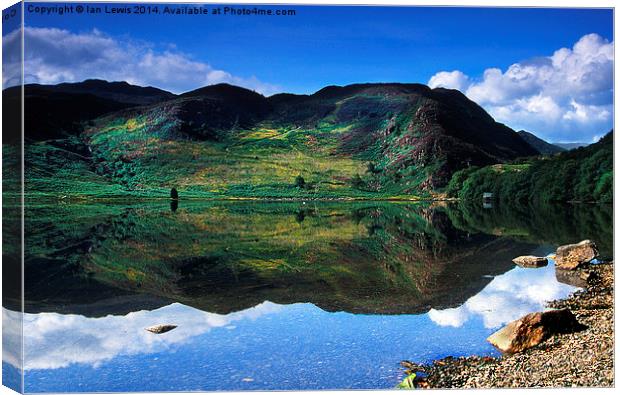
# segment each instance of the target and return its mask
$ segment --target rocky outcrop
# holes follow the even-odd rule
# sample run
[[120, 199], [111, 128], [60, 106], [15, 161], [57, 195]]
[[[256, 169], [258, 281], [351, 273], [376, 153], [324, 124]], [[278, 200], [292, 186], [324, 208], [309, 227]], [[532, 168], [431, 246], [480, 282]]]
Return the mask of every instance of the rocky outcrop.
[[598, 249], [595, 243], [589, 240], [584, 240], [579, 243], [575, 244], [564, 245], [557, 248], [555, 259], [557, 269], [574, 270], [598, 257], [599, 254]]
[[520, 256], [513, 259], [514, 263], [521, 267], [528, 268], [535, 268], [547, 266], [548, 262], [547, 257], [538, 257], [529, 255], [527, 256]]
[[487, 340], [496, 347], [503, 352], [512, 353], [520, 352], [539, 344], [554, 334], [563, 333], [568, 333], [583, 329], [572, 312], [567, 309], [561, 309], [544, 312], [538, 312], [529, 314], [517, 320], [511, 322], [501, 329], [490, 336]]

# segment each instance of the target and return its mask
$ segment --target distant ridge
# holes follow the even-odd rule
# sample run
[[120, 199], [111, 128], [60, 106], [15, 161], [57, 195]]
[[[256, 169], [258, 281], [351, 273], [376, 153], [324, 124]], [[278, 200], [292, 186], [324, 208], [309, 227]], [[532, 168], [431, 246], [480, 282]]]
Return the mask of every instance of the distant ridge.
[[[27, 110], [25, 116], [25, 124], [27, 132], [26, 139], [42, 140], [60, 138], [64, 136], [79, 133], [79, 123], [110, 113], [127, 108], [157, 103], [175, 98], [174, 94], [157, 88], [132, 85], [126, 82], [108, 82], [103, 80], [91, 79], [82, 82], [72, 83], [63, 83], [56, 85], [28, 84], [24, 85], [24, 99]], [[21, 86], [15, 86], [3, 90], [4, 110], [20, 112], [21, 103]], [[13, 140], [19, 138], [19, 133], [12, 133], [4, 138]], [[5, 130], [17, 130], [20, 126], [6, 124]]]
[[570, 150], [582, 147], [585, 147], [590, 145], [589, 143], [585, 143], [577, 142], [575, 143], [553, 143], [553, 145], [563, 148], [565, 150]]
[[533, 134], [524, 130], [521, 130], [517, 132], [522, 139], [535, 149], [541, 154], [545, 155], [549, 155], [558, 153], [564, 151], [565, 149], [556, 145], [547, 142]]
[[104, 99], [111, 100], [121, 103], [136, 105], [142, 105], [151, 104], [174, 98], [176, 95], [172, 93], [158, 88], [133, 85], [123, 81], [117, 82], [109, 82], [104, 80], [94, 79], [90, 79], [82, 82], [74, 83], [63, 83], [56, 85], [41, 85], [35, 84], [25, 85], [28, 87], [43, 89], [62, 93], [85, 94], [90, 94]]

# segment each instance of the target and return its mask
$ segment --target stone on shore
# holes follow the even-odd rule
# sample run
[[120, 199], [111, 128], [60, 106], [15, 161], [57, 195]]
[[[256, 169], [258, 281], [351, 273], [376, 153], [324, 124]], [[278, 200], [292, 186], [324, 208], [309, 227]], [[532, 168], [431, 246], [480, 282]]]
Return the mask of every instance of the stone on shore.
[[527, 256], [520, 256], [513, 259], [514, 263], [521, 267], [528, 268], [535, 268], [547, 266], [548, 262], [547, 257], [538, 257], [529, 255]]
[[584, 240], [579, 243], [561, 246], [557, 248], [555, 260], [557, 268], [568, 270], [574, 270], [583, 265], [598, 257], [599, 252], [595, 243], [589, 240]]
[[178, 325], [167, 324], [164, 324], [160, 325], [156, 325], [149, 327], [145, 328], [145, 330], [156, 334], [162, 334], [170, 331], [178, 327], [176, 326]]
[[597, 276], [595, 272], [588, 270], [584, 270], [586, 271], [583, 271], [579, 274], [581, 279], [585, 281], [587, 282], [585, 283], [589, 283], [592, 281], [597, 278]]
[[556, 268], [555, 273], [556, 280], [561, 283], [569, 285], [580, 288], [585, 288], [588, 284], [588, 279], [583, 277], [583, 273], [579, 270], [564, 270]]
[[504, 327], [487, 338], [490, 343], [503, 352], [510, 353], [518, 353], [539, 344], [554, 334], [574, 332], [583, 328], [578, 322], [574, 314], [569, 309], [560, 309], [533, 313], [526, 315], [519, 319], [511, 322]]

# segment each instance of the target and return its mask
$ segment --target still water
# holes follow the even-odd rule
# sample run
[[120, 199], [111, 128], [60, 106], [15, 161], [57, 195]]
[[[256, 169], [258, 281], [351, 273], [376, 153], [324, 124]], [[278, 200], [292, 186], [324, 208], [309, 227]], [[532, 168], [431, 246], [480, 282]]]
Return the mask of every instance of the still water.
[[[504, 324], [530, 312], [544, 309], [546, 301], [566, 296], [577, 289], [579, 280], [557, 276], [553, 264], [540, 269], [515, 268], [510, 259], [522, 254], [548, 255], [559, 245], [587, 238], [597, 241], [603, 255], [611, 258], [611, 206], [499, 207], [430, 206], [391, 203], [181, 204], [178, 208], [161, 205], [94, 205], [39, 206], [26, 213], [28, 224], [24, 329], [25, 391], [38, 392], [348, 389], [393, 388], [403, 377], [399, 361], [427, 362], [447, 356], [498, 355], [484, 339]], [[156, 324], [175, 324], [178, 328], [158, 336], [143, 329]], [[11, 365], [11, 356], [4, 353], [4, 365]], [[10, 307], [2, 312], [10, 320]]]

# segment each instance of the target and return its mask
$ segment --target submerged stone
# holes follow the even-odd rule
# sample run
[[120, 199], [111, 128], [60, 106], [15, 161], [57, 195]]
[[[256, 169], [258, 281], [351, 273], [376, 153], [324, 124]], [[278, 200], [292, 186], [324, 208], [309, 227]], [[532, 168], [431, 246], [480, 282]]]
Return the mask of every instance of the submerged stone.
[[176, 326], [178, 325], [167, 324], [163, 324], [161, 325], [157, 325], [145, 328], [145, 330], [156, 334], [162, 334], [170, 331], [178, 327]]
[[528, 268], [535, 268], [547, 266], [548, 262], [547, 257], [538, 257], [529, 255], [527, 256], [520, 256], [513, 259], [514, 263], [521, 267]]

